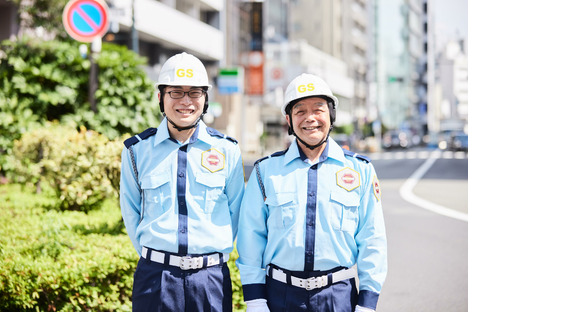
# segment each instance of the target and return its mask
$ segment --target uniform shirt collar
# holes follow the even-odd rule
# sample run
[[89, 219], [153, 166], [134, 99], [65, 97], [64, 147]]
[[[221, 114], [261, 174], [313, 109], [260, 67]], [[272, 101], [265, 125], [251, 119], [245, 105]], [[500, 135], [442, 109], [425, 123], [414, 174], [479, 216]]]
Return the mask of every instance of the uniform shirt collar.
[[[332, 158], [343, 163], [346, 161], [342, 148], [329, 136], [325, 149], [319, 159], [319, 162], [324, 162], [328, 158]], [[284, 165], [286, 165], [295, 159], [300, 158], [303, 162], [306, 158], [305, 154], [300, 150], [296, 139], [294, 139], [284, 157]]]
[[[209, 140], [210, 136], [207, 132], [207, 127], [203, 121], [199, 121], [198, 125], [196, 128], [194, 133], [187, 144], [194, 143], [198, 138], [209, 144]], [[157, 133], [156, 133], [154, 146], [156, 146], [167, 139], [171, 139], [169, 132], [167, 118], [164, 118], [161, 122], [157, 129]]]

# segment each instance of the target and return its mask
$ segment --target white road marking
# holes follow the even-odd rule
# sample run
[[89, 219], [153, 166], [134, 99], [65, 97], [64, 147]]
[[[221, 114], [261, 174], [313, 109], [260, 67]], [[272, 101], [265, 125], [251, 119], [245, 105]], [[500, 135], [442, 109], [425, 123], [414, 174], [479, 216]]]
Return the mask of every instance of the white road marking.
[[433, 203], [418, 197], [412, 192], [413, 189], [419, 181], [439, 157], [441, 159], [441, 151], [437, 150], [432, 152], [430, 157], [409, 177], [401, 187], [399, 191], [401, 197], [405, 200], [424, 209], [446, 216], [467, 222], [468, 220], [467, 214]]

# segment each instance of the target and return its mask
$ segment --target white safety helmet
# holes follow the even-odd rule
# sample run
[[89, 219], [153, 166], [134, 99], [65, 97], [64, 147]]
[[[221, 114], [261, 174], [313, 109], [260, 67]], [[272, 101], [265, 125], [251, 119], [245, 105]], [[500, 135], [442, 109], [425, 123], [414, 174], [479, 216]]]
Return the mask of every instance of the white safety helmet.
[[202, 62], [196, 57], [187, 53], [183, 52], [169, 58], [162, 67], [155, 87], [157, 90], [160, 85], [179, 86], [179, 85], [201, 87], [206, 87], [209, 91], [212, 87], [209, 83], [207, 72]]
[[334, 96], [327, 83], [319, 77], [311, 74], [304, 73], [293, 79], [287, 87], [284, 97], [284, 104], [281, 109], [282, 115], [286, 116], [286, 109], [289, 104], [295, 102], [296, 100], [308, 97], [318, 96], [330, 98], [334, 103], [334, 107], [330, 108], [336, 110], [338, 103], [338, 98]]

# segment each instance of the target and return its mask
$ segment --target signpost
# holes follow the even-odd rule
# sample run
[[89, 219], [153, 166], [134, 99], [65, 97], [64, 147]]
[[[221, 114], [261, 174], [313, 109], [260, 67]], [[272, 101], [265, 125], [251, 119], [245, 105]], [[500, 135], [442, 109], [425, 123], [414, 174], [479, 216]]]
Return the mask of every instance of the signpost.
[[94, 95], [98, 85], [98, 81], [97, 66], [94, 61], [93, 53], [98, 54], [101, 49], [101, 38], [107, 32], [109, 27], [108, 8], [107, 4], [101, 0], [71, 0], [66, 5], [63, 12], [63, 22], [65, 29], [70, 36], [80, 42], [91, 43], [91, 53], [89, 53], [90, 66], [89, 79], [89, 92], [88, 97], [91, 109], [93, 112], [97, 113], [97, 108]]

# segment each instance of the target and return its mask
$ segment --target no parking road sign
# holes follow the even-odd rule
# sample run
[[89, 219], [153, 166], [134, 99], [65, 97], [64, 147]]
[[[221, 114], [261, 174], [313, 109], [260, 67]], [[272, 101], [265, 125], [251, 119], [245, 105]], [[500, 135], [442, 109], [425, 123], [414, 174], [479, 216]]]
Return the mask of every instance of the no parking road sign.
[[72, 0], [67, 3], [63, 12], [63, 20], [64, 26], [68, 34], [75, 39], [82, 42], [91, 42], [97, 38], [101, 38], [107, 31], [109, 26], [108, 13], [108, 8], [105, 2], [100, 0]]

